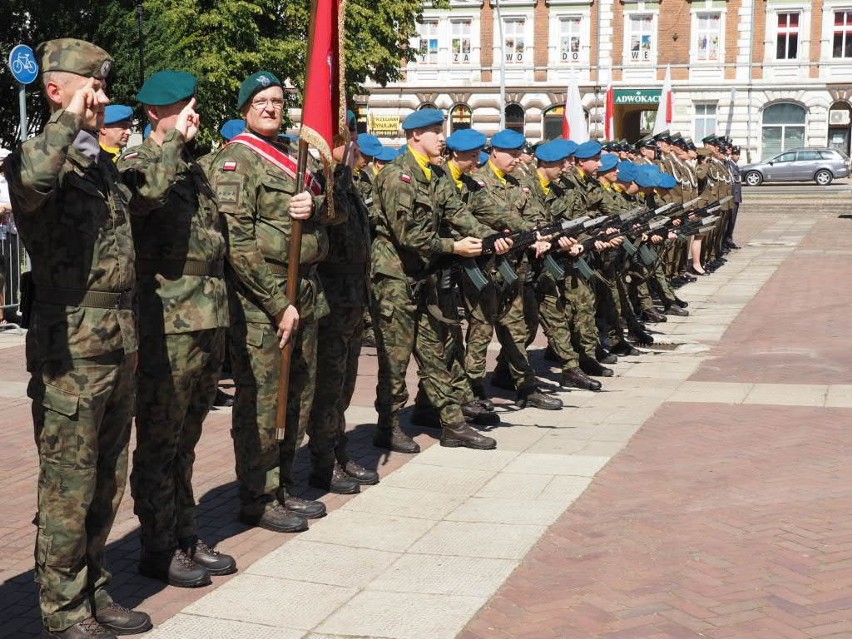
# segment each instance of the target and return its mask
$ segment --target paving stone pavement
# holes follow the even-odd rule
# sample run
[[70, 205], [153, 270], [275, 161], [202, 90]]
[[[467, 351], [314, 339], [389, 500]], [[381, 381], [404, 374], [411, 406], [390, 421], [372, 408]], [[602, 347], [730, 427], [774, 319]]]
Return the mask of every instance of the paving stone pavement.
[[[560, 393], [569, 408], [559, 412], [516, 410], [504, 399], [499, 407], [506, 426], [493, 429], [498, 451], [449, 450], [434, 445], [433, 433], [417, 434], [424, 451], [417, 456], [379, 455], [369, 444], [374, 425], [375, 358], [369, 350], [362, 357], [358, 388], [348, 417], [356, 458], [381, 472], [382, 482], [353, 497], [323, 496], [331, 513], [300, 535], [278, 535], [237, 524], [228, 411], [211, 413], [201, 441], [195, 475], [202, 535], [239, 559], [241, 572], [197, 591], [166, 588], [135, 573], [138, 539], [128, 491], [111, 538], [108, 556], [115, 573], [114, 592], [122, 602], [152, 612], [157, 625], [150, 638], [340, 639], [358, 637], [430, 639], [637, 637], [852, 637], [851, 525], [841, 516], [850, 509], [848, 454], [852, 439], [844, 425], [852, 400], [849, 345], [838, 343], [851, 327], [852, 314], [836, 313], [852, 286], [843, 235], [850, 223], [830, 211], [798, 216], [765, 204], [746, 205], [740, 214], [740, 243], [748, 242], [720, 271], [681, 290], [692, 314], [658, 326], [658, 340], [670, 345], [619, 362], [603, 393]], [[0, 451], [0, 505], [5, 515], [0, 531], [4, 552], [0, 562], [0, 637], [37, 637], [38, 623], [31, 569], [36, 461], [32, 445], [20, 337], [0, 335], [0, 404], [5, 446]], [[535, 353], [545, 379], [557, 379]], [[785, 360], [808, 374], [788, 372]], [[303, 458], [298, 476], [308, 472]]]

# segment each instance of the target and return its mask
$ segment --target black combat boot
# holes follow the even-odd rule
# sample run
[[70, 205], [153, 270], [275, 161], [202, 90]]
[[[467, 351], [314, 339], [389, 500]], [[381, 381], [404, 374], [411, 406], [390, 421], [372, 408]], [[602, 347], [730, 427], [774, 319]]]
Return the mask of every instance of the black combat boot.
[[41, 639], [117, 639], [116, 634], [103, 626], [93, 617], [90, 617], [81, 621], [62, 631], [50, 631], [45, 628], [40, 635]]
[[194, 537], [179, 540], [179, 545], [190, 556], [193, 561], [207, 570], [210, 575], [215, 576], [220, 576], [232, 574], [237, 571], [237, 567], [235, 559], [231, 556], [220, 552], [210, 547], [202, 540]]
[[564, 406], [560, 399], [550, 396], [544, 393], [536, 386], [529, 386], [518, 391], [516, 403], [520, 408], [531, 407], [546, 410], [559, 410]]
[[641, 320], [651, 323], [663, 323], [667, 321], [666, 316], [661, 313], [655, 308], [651, 308], [641, 311]]
[[595, 353], [595, 358], [602, 364], [610, 365], [614, 364], [618, 362], [618, 357], [613, 353], [611, 349], [608, 351], [601, 346], [597, 346]]
[[424, 405], [415, 403], [410, 419], [411, 424], [424, 428], [437, 429], [441, 428], [440, 416], [439, 412], [434, 406], [428, 405]]
[[384, 424], [380, 423], [373, 441], [373, 445], [378, 448], [382, 448], [396, 452], [408, 454], [415, 454], [420, 452], [420, 445], [405, 433], [402, 430], [398, 423], [390, 424]]
[[556, 363], [562, 363], [562, 359], [549, 344], [545, 350], [543, 357], [545, 361]]
[[494, 404], [488, 396], [485, 390], [484, 383], [482, 379], [472, 380], [471, 379], [470, 384], [472, 392], [478, 403], [486, 410], [490, 412], [494, 410]]
[[603, 377], [611, 377], [615, 375], [612, 369], [602, 366], [598, 361], [592, 358], [582, 357], [579, 362], [581, 370], [588, 375]]
[[275, 500], [267, 504], [262, 512], [258, 513], [242, 511], [240, 515], [240, 521], [246, 525], [259, 527], [276, 532], [294, 533], [308, 530], [308, 524], [306, 518], [288, 510]]
[[663, 311], [666, 315], [679, 316], [684, 317], [689, 316], [689, 312], [674, 302], [672, 300], [671, 302], [667, 300]]
[[475, 401], [462, 404], [461, 409], [465, 418], [469, 423], [481, 426], [494, 426], [500, 424], [500, 418], [496, 413], [489, 411], [478, 401]]
[[636, 356], [642, 353], [625, 340], [622, 340], [612, 345], [611, 352], [621, 356]]
[[440, 446], [451, 447], [463, 447], [481, 450], [488, 450], [496, 448], [496, 440], [481, 434], [464, 422], [456, 424], [444, 424], [440, 440]]
[[602, 386], [600, 382], [588, 376], [579, 368], [575, 368], [563, 371], [560, 382], [563, 387], [576, 388], [585, 390], [600, 391]]
[[504, 367], [498, 367], [491, 373], [490, 383], [492, 386], [506, 390], [515, 390], [516, 387], [508, 368]]
[[192, 588], [206, 586], [211, 583], [210, 575], [207, 570], [198, 564], [181, 548], [177, 548], [172, 551], [156, 552], [147, 552], [143, 547], [139, 565], [139, 572], [144, 576], [162, 581], [176, 587]]
[[321, 501], [309, 500], [289, 495], [283, 495], [283, 506], [289, 511], [299, 516], [309, 519], [318, 519], [326, 516], [327, 512], [325, 504]]
[[149, 631], [153, 626], [150, 616], [143, 612], [131, 610], [114, 602], [112, 602], [109, 606], [96, 610], [95, 615], [96, 619], [102, 626], [116, 635], [130, 635], [143, 633]]
[[373, 485], [378, 484], [380, 479], [379, 475], [375, 470], [367, 469], [351, 460], [346, 462], [344, 469], [345, 473], [363, 485]]
[[347, 475], [339, 465], [335, 462], [332, 466], [314, 469], [308, 479], [309, 485], [318, 488], [323, 489], [331, 493], [342, 494], [356, 494], [360, 492], [360, 483], [354, 478]]

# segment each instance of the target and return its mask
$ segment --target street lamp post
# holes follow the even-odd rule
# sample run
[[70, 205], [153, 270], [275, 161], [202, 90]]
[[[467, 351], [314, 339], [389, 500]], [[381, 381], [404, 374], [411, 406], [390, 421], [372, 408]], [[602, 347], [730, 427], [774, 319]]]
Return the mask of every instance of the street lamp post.
[[506, 56], [504, 30], [501, 11], [500, 0], [494, 0], [498, 24], [499, 37], [501, 41], [500, 48], [500, 129], [503, 130], [506, 128], [506, 91], [505, 66]]

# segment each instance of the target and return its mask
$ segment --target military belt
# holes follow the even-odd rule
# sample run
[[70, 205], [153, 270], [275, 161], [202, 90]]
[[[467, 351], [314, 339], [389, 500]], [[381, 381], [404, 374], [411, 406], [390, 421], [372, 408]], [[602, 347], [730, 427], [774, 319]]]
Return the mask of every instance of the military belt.
[[183, 276], [200, 276], [223, 277], [224, 273], [224, 260], [204, 261], [200, 260], [160, 259], [151, 258], [153, 259], [137, 259], [137, 267], [140, 273], [151, 274], [164, 271], [168, 272], [172, 269], [176, 270], [180, 269]]
[[93, 308], [126, 310], [132, 307], [134, 291], [130, 290], [118, 292], [57, 288], [36, 286], [36, 301], [40, 303], [54, 304], [65, 306], [76, 306]]

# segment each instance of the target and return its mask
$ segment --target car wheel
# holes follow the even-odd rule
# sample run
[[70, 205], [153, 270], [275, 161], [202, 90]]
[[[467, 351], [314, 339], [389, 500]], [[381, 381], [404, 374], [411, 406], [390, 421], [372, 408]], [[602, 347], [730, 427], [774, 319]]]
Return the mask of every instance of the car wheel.
[[744, 178], [745, 183], [750, 186], [758, 186], [762, 183], [763, 179], [762, 175], [756, 171], [749, 171]]
[[828, 170], [824, 169], [816, 172], [814, 176], [814, 180], [817, 184], [822, 186], [826, 186], [830, 185], [833, 179], [833, 174]]

